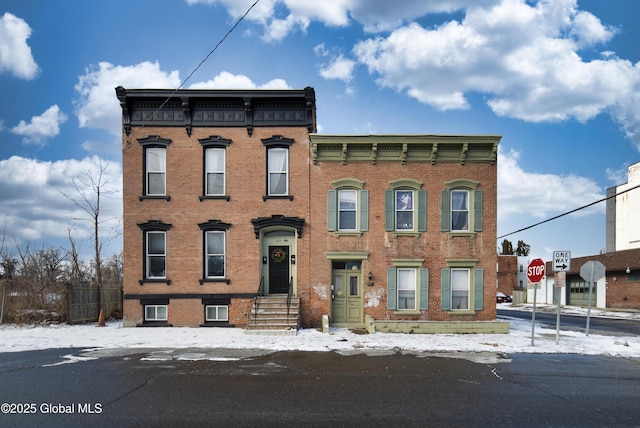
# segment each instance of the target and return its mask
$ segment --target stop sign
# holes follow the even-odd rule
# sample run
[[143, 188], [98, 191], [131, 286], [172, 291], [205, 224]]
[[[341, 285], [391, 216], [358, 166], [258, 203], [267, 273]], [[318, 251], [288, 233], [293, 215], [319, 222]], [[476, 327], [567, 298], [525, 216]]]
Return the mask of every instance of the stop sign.
[[527, 277], [530, 282], [535, 284], [540, 282], [545, 274], [545, 264], [543, 260], [539, 258], [535, 258], [537, 259], [532, 260], [528, 266], [527, 273]]

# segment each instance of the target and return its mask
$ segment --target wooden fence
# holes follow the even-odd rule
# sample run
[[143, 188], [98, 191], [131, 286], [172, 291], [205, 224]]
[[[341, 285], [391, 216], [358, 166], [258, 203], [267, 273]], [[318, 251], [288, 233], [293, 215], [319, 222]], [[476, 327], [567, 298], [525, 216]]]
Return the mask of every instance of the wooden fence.
[[[68, 287], [68, 323], [84, 323], [98, 320], [100, 309], [99, 289], [96, 285], [78, 284], [70, 284]], [[102, 306], [104, 309], [104, 314], [106, 318], [113, 317], [120, 318], [123, 310], [122, 286], [102, 286]]]

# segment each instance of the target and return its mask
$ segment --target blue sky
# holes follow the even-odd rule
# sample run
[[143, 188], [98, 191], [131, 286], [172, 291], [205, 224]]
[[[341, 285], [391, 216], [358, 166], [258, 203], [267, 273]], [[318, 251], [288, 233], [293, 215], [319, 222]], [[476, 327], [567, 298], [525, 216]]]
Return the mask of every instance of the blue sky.
[[[295, 0], [260, 0], [206, 62], [184, 83], [183, 88], [316, 88], [319, 133], [331, 134], [502, 134], [498, 165], [498, 237], [603, 198], [607, 188], [627, 182], [627, 166], [640, 161], [640, 34], [640, 3], [635, 0], [555, 0], [551, 1], [497, 0], [327, 0], [318, 2]], [[70, 234], [83, 252], [91, 251], [90, 225], [84, 212], [62, 193], [76, 197], [90, 177], [97, 178], [102, 165], [104, 185], [101, 231], [107, 256], [121, 248], [121, 199], [120, 109], [113, 88], [177, 88], [256, 0], [111, 0], [107, 2], [79, 0], [3, 0], [0, 6], [0, 219], [5, 248], [69, 247]], [[553, 250], [570, 250], [574, 257], [596, 254], [605, 248], [605, 203], [507, 237], [515, 246], [520, 239], [532, 246], [532, 256], [549, 260]]]

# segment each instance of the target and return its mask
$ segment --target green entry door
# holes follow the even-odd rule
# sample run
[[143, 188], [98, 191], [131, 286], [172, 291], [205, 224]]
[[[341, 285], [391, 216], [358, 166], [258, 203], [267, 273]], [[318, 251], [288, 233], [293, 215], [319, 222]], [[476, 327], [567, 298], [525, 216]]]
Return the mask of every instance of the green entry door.
[[358, 271], [344, 270], [333, 270], [332, 275], [333, 279], [332, 286], [332, 316], [331, 320], [332, 324], [362, 324], [362, 315], [363, 311], [362, 302], [362, 288], [361, 273]]

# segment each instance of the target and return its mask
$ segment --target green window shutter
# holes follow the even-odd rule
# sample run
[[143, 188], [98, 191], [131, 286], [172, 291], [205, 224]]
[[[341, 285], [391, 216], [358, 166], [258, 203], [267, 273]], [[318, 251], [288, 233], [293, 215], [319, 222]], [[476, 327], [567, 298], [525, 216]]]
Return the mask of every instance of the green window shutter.
[[387, 268], [387, 308], [391, 310], [397, 309], [397, 289], [396, 268]]
[[483, 192], [477, 189], [474, 193], [474, 231], [478, 232], [483, 230]]
[[366, 190], [362, 190], [360, 193], [360, 231], [363, 232], [368, 231], [369, 204], [369, 199], [368, 194], [370, 193]]
[[429, 270], [425, 268], [419, 270], [420, 280], [420, 310], [428, 310], [429, 296]]
[[450, 269], [441, 269], [441, 309], [447, 311], [451, 310], [451, 273]]
[[446, 190], [441, 192], [441, 231], [446, 232], [450, 231], [451, 225], [451, 221], [450, 217], [451, 213], [450, 206], [450, 191]]
[[337, 190], [328, 190], [327, 201], [327, 207], [328, 205], [327, 214], [327, 227], [328, 231], [337, 231]]
[[424, 190], [418, 190], [418, 232], [425, 232], [427, 229], [427, 192]]
[[474, 310], [483, 310], [483, 305], [484, 271], [481, 269], [474, 269]]
[[394, 190], [385, 190], [385, 231], [395, 231], [395, 213], [394, 194]]

